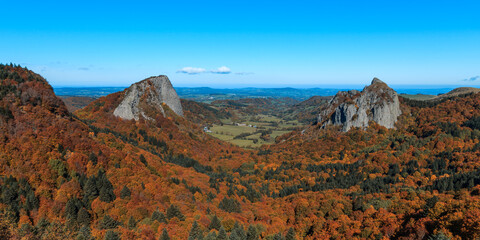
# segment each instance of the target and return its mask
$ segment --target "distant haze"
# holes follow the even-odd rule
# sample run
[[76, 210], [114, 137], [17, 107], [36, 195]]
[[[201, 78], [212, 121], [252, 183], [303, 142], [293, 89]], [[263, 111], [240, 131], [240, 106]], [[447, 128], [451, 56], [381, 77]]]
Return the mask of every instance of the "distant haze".
[[[198, 100], [198, 96], [202, 96], [203, 98], [210, 95], [215, 96], [215, 99], [220, 99], [218, 95], [225, 95], [222, 99], [230, 99], [250, 97], [272, 97], [276, 98], [281, 97], [288, 97], [300, 100], [304, 100], [314, 96], [333, 96], [339, 91], [352, 90], [350, 89], [362, 90], [364, 86], [344, 86], [340, 87], [308, 88], [225, 88], [185, 87], [174, 87], [180, 98], [193, 99]], [[64, 96], [76, 96], [99, 97], [124, 90], [127, 87], [54, 87], [54, 90], [57, 95]], [[400, 94], [415, 94], [436, 95], [448, 92], [456, 87], [450, 86], [446, 86], [433, 88], [426, 86], [422, 87], [408, 86], [403, 86], [399, 87], [391, 87]]]

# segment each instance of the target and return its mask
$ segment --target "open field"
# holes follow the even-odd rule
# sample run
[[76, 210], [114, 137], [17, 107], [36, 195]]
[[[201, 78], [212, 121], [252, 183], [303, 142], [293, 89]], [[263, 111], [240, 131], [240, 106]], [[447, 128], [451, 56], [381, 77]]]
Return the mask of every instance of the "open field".
[[429, 100], [434, 98], [438, 96], [435, 95], [430, 95], [418, 94], [412, 95], [414, 94], [400, 94], [400, 96], [406, 98], [414, 100]]
[[271, 144], [275, 142], [275, 138], [291, 131], [302, 125], [297, 121], [286, 121], [274, 116], [264, 115], [261, 114], [252, 116], [248, 115], [243, 117], [243, 120], [234, 122], [230, 119], [222, 119], [222, 125], [215, 124], [210, 128], [211, 132], [209, 134], [221, 140], [226, 141], [244, 148], [257, 148], [265, 144]]

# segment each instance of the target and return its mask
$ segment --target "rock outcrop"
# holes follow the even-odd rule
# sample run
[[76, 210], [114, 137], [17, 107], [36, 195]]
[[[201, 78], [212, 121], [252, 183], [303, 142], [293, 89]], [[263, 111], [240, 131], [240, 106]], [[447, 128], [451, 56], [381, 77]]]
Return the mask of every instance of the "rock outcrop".
[[183, 109], [179, 98], [170, 81], [167, 76], [163, 75], [151, 77], [139, 82], [133, 84], [126, 90], [122, 101], [113, 112], [114, 115], [123, 119], [131, 120], [132, 119], [139, 120], [140, 116], [141, 116], [147, 119], [151, 119], [153, 114], [159, 110], [165, 116], [165, 111], [162, 105], [165, 104], [175, 113], [180, 116], [183, 116]]
[[365, 87], [362, 91], [352, 90], [347, 92], [339, 91], [320, 113], [317, 120], [321, 127], [323, 128], [329, 125], [336, 125], [341, 126], [341, 130], [346, 132], [353, 127], [366, 128], [371, 120], [378, 124], [387, 128], [394, 128], [397, 119], [401, 114], [399, 101], [397, 93], [381, 80], [374, 78], [369, 86]]

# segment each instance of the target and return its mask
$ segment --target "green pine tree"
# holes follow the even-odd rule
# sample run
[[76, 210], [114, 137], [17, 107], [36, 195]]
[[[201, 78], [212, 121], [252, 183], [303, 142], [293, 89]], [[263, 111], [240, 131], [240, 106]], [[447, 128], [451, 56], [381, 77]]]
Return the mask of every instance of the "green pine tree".
[[107, 231], [105, 235], [104, 240], [121, 240], [120, 235], [116, 232], [112, 230], [108, 230], [110, 231]]
[[120, 194], [120, 198], [123, 199], [127, 199], [131, 196], [131, 192], [129, 188], [126, 186], [124, 186], [121, 191]]
[[240, 202], [237, 202], [239, 201], [235, 199], [231, 199], [224, 197], [221, 202], [220, 202], [218, 207], [223, 210], [230, 213], [236, 212], [234, 213], [241, 213], [242, 211]]
[[240, 234], [236, 231], [232, 231], [232, 232], [229, 237], [228, 239], [231, 240], [244, 240]]
[[281, 233], [278, 233], [274, 235], [273, 240], [285, 240], [285, 239]]
[[215, 231], [210, 231], [204, 239], [205, 240], [215, 240], [217, 239], [217, 235]]
[[97, 184], [97, 180], [95, 176], [90, 176], [84, 186], [84, 200], [91, 201], [97, 197], [99, 193], [98, 192]]
[[286, 236], [286, 240], [296, 240], [296, 234], [294, 229], [292, 228], [290, 228], [287, 233]]
[[197, 239], [199, 240], [203, 239], [203, 232], [197, 222], [198, 221], [194, 221], [194, 224], [193, 222], [192, 227], [189, 234], [189, 239]]
[[78, 212], [77, 217], [77, 222], [81, 225], [89, 225], [91, 220], [90, 215], [86, 209], [85, 208], [81, 208]]
[[221, 226], [216, 239], [219, 240], [226, 240], [228, 239], [226, 231], [223, 226]]
[[43, 233], [47, 228], [50, 224], [48, 220], [47, 219], [42, 217], [37, 223], [35, 227], [36, 228], [38, 232]]
[[128, 227], [129, 229], [133, 229], [136, 228], [137, 223], [133, 216], [130, 216], [129, 220], [128, 221]]
[[166, 223], [167, 221], [166, 217], [165, 217], [164, 213], [160, 212], [157, 209], [152, 215], [152, 220], [155, 220], [161, 223]]
[[24, 205], [25, 210], [30, 211], [38, 208], [39, 206], [39, 201], [37, 197], [35, 195], [33, 190], [30, 190], [27, 194], [25, 202], [25, 207]]
[[242, 225], [241, 225], [237, 222], [236, 222], [233, 229], [229, 239], [231, 240], [235, 239], [244, 240], [247, 238], [247, 234], [246, 234], [245, 230]]
[[115, 229], [119, 224], [118, 222], [108, 215], [105, 215], [101, 221], [100, 224], [100, 228], [103, 229]]
[[160, 240], [170, 240], [170, 238], [166, 229], [164, 228], [162, 233], [159, 239]]
[[214, 215], [213, 219], [212, 217], [211, 223], [210, 223], [208, 228], [211, 230], [214, 229], [219, 230], [221, 226], [221, 222], [219, 218], [215, 215]]
[[167, 217], [169, 220], [174, 217], [177, 217], [180, 221], [184, 221], [185, 220], [185, 216], [181, 213], [180, 208], [175, 205], [172, 204], [167, 210]]
[[148, 166], [148, 164], [144, 156], [142, 155], [144, 154], [141, 154], [139, 159], [140, 159], [141, 162], [146, 166]]
[[77, 240], [88, 240], [92, 239], [91, 233], [89, 227], [87, 226], [83, 226], [78, 232], [76, 239]]
[[74, 197], [68, 200], [65, 207], [65, 216], [67, 219], [68, 220], [76, 220], [79, 209], [79, 203], [77, 203], [78, 199]]
[[258, 240], [259, 238], [259, 236], [256, 229], [251, 224], [248, 228], [246, 239], [249, 240]]
[[102, 182], [101, 187], [99, 193], [99, 199], [104, 202], [111, 202], [115, 200], [116, 198], [116, 197], [113, 191], [114, 190], [113, 186], [109, 180], [105, 177], [103, 179], [102, 177]]
[[89, 161], [92, 162], [93, 165], [95, 166], [97, 164], [98, 160], [97, 156], [92, 152], [91, 152], [89, 156]]

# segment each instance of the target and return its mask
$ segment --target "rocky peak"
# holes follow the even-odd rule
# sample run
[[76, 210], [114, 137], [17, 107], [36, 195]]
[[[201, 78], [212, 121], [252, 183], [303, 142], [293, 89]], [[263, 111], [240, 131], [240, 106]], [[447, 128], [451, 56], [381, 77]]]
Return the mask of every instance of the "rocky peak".
[[155, 113], [159, 111], [165, 116], [165, 111], [163, 104], [167, 106], [175, 113], [180, 116], [183, 116], [183, 111], [180, 100], [170, 81], [167, 76], [163, 75], [151, 77], [139, 82], [132, 84], [125, 92], [122, 102], [118, 105], [113, 114], [123, 119], [131, 120], [132, 119], [139, 120], [139, 116], [149, 119], [153, 118]]
[[376, 84], [386, 84], [384, 82], [379, 79], [375, 77], [374, 77], [371, 83], [371, 85]]
[[387, 128], [394, 128], [394, 125], [401, 113], [399, 101], [397, 93], [381, 80], [374, 78], [369, 86], [365, 87], [361, 92], [353, 90], [346, 92], [340, 91], [335, 96], [322, 110], [317, 119], [318, 123], [324, 128], [328, 125], [338, 125], [342, 127], [342, 131], [347, 131], [354, 127], [366, 128], [371, 120], [378, 124]]

